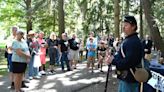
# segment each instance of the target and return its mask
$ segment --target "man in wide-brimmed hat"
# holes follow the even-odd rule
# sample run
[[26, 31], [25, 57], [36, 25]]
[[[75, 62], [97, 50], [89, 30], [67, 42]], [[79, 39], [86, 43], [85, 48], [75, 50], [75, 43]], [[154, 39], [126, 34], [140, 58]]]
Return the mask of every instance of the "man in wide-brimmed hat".
[[[35, 61], [34, 56], [38, 53], [39, 49], [39, 44], [36, 39], [35, 36], [36, 33], [32, 30], [30, 30], [27, 35], [28, 37], [27, 41], [29, 48], [31, 56], [30, 63], [27, 65], [29, 65], [28, 72], [28, 78], [31, 80], [34, 78], [38, 79], [39, 78], [41, 77], [38, 75], [39, 70], [38, 72], [39, 69], [36, 67], [34, 67], [34, 61], [35, 63], [34, 59]], [[39, 62], [41, 61], [36, 61]]]

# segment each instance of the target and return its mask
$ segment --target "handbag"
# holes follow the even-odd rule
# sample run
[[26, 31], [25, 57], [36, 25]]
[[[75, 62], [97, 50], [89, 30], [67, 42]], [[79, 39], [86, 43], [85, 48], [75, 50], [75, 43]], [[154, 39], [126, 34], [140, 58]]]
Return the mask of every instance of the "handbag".
[[152, 57], [152, 55], [150, 54], [145, 54], [145, 59], [148, 59], [146, 60], [151, 61]]
[[37, 68], [41, 66], [41, 63], [40, 56], [41, 55], [38, 54], [34, 55], [33, 67]]
[[[135, 72], [131, 69], [133, 68], [130, 68], [130, 71], [135, 79], [137, 81], [141, 83], [142, 82], [147, 82], [149, 79], [151, 75], [149, 74], [151, 74], [149, 70], [147, 69], [145, 69], [144, 64], [144, 60], [142, 57], [141, 66], [140, 68], [136, 67], [135, 68], [136, 71]], [[125, 55], [123, 51], [123, 46], [121, 46], [121, 53], [123, 57], [124, 59], [125, 57]]]

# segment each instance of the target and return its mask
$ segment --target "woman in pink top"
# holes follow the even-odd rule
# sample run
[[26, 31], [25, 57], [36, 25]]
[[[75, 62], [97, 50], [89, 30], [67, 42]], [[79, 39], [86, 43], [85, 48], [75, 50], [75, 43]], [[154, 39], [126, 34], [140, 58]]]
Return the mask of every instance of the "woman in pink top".
[[40, 71], [41, 74], [45, 74], [45, 71], [43, 71], [43, 67], [46, 63], [46, 52], [47, 44], [45, 40], [43, 39], [44, 35], [44, 34], [45, 33], [41, 32], [40, 31], [38, 40], [40, 47], [40, 57], [41, 63], [42, 65], [40, 69], [41, 69], [41, 73]]

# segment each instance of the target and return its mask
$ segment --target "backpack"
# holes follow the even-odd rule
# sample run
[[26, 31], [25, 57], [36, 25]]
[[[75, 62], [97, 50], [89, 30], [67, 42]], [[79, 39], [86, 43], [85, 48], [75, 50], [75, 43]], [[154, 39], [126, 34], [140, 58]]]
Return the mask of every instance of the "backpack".
[[5, 54], [4, 52], [4, 57], [7, 58], [8, 56], [7, 47], [6, 45]]

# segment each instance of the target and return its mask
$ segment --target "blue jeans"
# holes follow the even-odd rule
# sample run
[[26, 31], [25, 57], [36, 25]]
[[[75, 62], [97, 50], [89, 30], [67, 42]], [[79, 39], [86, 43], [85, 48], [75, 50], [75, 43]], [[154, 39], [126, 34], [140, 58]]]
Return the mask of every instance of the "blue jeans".
[[119, 88], [118, 92], [139, 92], [139, 83], [129, 83], [125, 81], [120, 80], [119, 83]]
[[59, 50], [57, 48], [56, 55], [56, 64], [59, 65], [60, 65], [59, 56], [60, 58]]
[[7, 58], [8, 64], [8, 66], [9, 72], [13, 72], [12, 59], [12, 54], [8, 54]]
[[64, 61], [65, 61], [67, 68], [67, 70], [71, 70], [70, 69], [69, 61], [67, 55], [68, 53], [66, 52], [62, 52], [62, 55], [60, 60], [61, 64], [62, 70], [64, 70]]
[[34, 55], [32, 55], [32, 56], [29, 63], [28, 73], [29, 77], [37, 76], [38, 74], [39, 69], [38, 68], [34, 68], [33, 66], [34, 62]]

